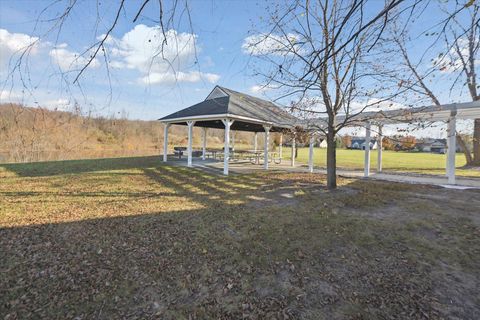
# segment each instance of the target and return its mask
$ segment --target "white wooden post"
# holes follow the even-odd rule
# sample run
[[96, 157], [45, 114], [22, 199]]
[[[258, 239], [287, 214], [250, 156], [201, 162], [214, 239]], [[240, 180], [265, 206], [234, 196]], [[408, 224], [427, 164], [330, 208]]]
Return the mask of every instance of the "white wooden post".
[[168, 124], [167, 122], [164, 127], [164, 143], [163, 158], [163, 162], [167, 162], [168, 148], [168, 130], [170, 126], [169, 122]]
[[195, 123], [195, 121], [187, 121], [188, 129], [188, 144], [187, 153], [188, 155], [187, 166], [190, 167], [192, 166], [192, 143], [193, 127]]
[[296, 140], [296, 132], [293, 132], [291, 147], [291, 166], [294, 167], [295, 165], [295, 158]]
[[448, 125], [447, 134], [448, 134], [447, 141], [447, 168], [448, 184], [456, 184], [455, 170], [456, 142], [456, 117], [453, 113], [448, 121]]
[[313, 165], [314, 147], [314, 133], [312, 133], [310, 134], [309, 151], [309, 158], [308, 162], [309, 172], [312, 173], [313, 173]]
[[377, 158], [377, 172], [381, 172], [382, 171], [383, 149], [383, 139], [382, 130], [383, 126], [379, 124], [378, 129], [378, 134], [377, 153], [378, 157]]
[[283, 133], [280, 133], [279, 142], [279, 158], [282, 159], [283, 153]]
[[201, 129], [203, 129], [203, 137], [202, 156], [202, 160], [205, 160], [206, 158], [206, 153], [207, 137], [207, 128], [205, 127]]
[[230, 139], [230, 128], [234, 121], [229, 119], [223, 119], [222, 122], [223, 122], [225, 127], [224, 144], [224, 167], [223, 174], [228, 176], [229, 172], [229, 163]]
[[369, 176], [370, 172], [370, 151], [371, 131], [371, 127], [370, 123], [366, 123], [366, 131], [365, 146], [365, 150], [364, 169], [364, 176], [367, 177]]
[[256, 153], [258, 145], [257, 143], [257, 140], [258, 132], [255, 132], [254, 135], [254, 150]]
[[267, 170], [268, 168], [268, 155], [269, 139], [271, 126], [264, 126], [265, 133], [264, 144], [264, 169]]

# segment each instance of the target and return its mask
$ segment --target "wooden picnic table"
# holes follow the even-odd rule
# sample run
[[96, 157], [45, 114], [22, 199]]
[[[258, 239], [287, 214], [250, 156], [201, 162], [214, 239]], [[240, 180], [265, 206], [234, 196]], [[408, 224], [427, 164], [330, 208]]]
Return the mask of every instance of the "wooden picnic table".
[[[262, 150], [240, 150], [235, 152], [246, 155], [252, 164], [260, 164], [260, 159], [264, 157], [264, 151]], [[281, 163], [281, 159], [276, 155], [279, 154], [275, 151], [269, 151], [267, 160], [270, 164], [273, 160], [274, 163], [279, 164]]]
[[[241, 158], [247, 159], [253, 164], [260, 164], [260, 160], [264, 157], [264, 150], [230, 150], [230, 161], [237, 161]], [[218, 158], [222, 158], [224, 153], [224, 149], [206, 149], [206, 156], [215, 160]], [[281, 159], [278, 155], [278, 152], [274, 151], [268, 152], [268, 158], [267, 160], [270, 164], [273, 160], [274, 163], [279, 164], [281, 163]]]

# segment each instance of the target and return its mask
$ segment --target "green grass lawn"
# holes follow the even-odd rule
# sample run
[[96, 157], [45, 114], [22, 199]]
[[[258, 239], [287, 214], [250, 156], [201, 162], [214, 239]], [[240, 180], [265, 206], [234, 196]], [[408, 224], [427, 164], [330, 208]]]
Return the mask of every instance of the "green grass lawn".
[[197, 169], [162, 165], [159, 157], [125, 158], [0, 165], [0, 315], [5, 319], [321, 319], [451, 318], [474, 319], [480, 312], [480, 253], [480, 194], [478, 190], [451, 190], [427, 186], [375, 181], [339, 178], [339, 190], [325, 190], [325, 177], [319, 174], [268, 172], [246, 175], [216, 176]]
[[[383, 151], [383, 169], [387, 171], [410, 172], [426, 174], [434, 174], [445, 175], [446, 155], [429, 153], [405, 152]], [[357, 150], [337, 149], [337, 163], [339, 168], [354, 169], [363, 169], [364, 161], [364, 150]], [[456, 174], [460, 176], [465, 176], [480, 177], [480, 169], [464, 169], [466, 161], [463, 154], [457, 152], [456, 159]], [[314, 166], [326, 167], [326, 149], [315, 148], [314, 153]], [[304, 163], [308, 163], [308, 148], [299, 148], [297, 160]], [[377, 164], [377, 150], [371, 150], [371, 166], [372, 170], [376, 170]], [[289, 159], [291, 154], [290, 148], [284, 148], [284, 156]]]

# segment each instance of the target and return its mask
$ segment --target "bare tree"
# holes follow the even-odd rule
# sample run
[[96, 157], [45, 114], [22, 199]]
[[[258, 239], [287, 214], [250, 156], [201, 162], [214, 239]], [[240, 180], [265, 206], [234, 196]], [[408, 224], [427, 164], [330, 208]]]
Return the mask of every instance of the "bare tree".
[[[472, 102], [480, 100], [478, 92], [478, 76], [475, 69], [479, 56], [480, 40], [479, 5], [472, 3], [466, 5], [457, 3], [457, 7], [453, 8], [451, 12], [444, 10], [447, 17], [441, 25], [438, 31], [427, 31], [426, 34], [434, 37], [434, 43], [441, 41], [444, 45], [437, 57], [432, 62], [428, 68], [423, 67], [429, 63], [424, 61], [428, 56], [426, 52], [415, 62], [407, 48], [409, 36], [406, 29], [394, 28], [393, 32], [394, 52], [400, 52], [402, 59], [402, 66], [406, 72], [386, 72], [385, 74], [392, 77], [393, 81], [408, 89], [407, 92], [428, 98], [434, 105], [441, 106], [441, 99], [430, 86], [434, 78], [440, 78], [441, 73], [450, 73], [450, 94], [461, 91], [466, 86]], [[461, 135], [457, 134], [457, 140], [465, 155], [467, 165], [480, 165], [480, 119], [474, 119], [474, 135], [473, 144], [474, 148], [473, 157], [470, 150]], [[464, 11], [461, 20], [458, 16], [459, 7]], [[433, 44], [426, 50], [431, 52]]]
[[[280, 93], [279, 99], [289, 97], [296, 100], [290, 107], [293, 112], [307, 120], [326, 116], [327, 122], [308, 121], [310, 128], [323, 133], [327, 140], [327, 186], [332, 189], [336, 187], [336, 148], [335, 137], [342, 128], [353, 123], [354, 119], [368, 108], [382, 104], [388, 99], [374, 99], [382, 89], [374, 86], [369, 87], [364, 85], [371, 72], [367, 67], [368, 61], [374, 58], [372, 49], [381, 38], [382, 33], [392, 18], [416, 6], [416, 1], [403, 8], [398, 7], [403, 1], [386, 1], [383, 8], [377, 9], [366, 1], [319, 0], [303, 2], [297, 1], [283, 8], [277, 6], [272, 10], [268, 21], [270, 32], [250, 36], [244, 48], [261, 61], [262, 65], [256, 68], [256, 74], [265, 80], [264, 88], [273, 88]], [[269, 67], [266, 71], [263, 67], [265, 61]]]
[[[170, 44], [170, 52], [176, 49], [181, 52], [182, 47], [169, 42], [178, 40], [173, 36], [167, 36], [169, 30], [178, 28], [180, 24], [186, 24], [193, 33], [191, 14], [188, 0], [142, 0], [127, 8], [125, 0], [116, 0], [111, 2], [70, 0], [50, 0], [38, 14], [32, 32], [32, 42], [12, 54], [5, 79], [0, 84], [0, 92], [19, 91], [23, 93], [23, 101], [27, 98], [35, 101], [36, 107], [41, 110], [52, 108], [36, 102], [35, 92], [39, 85], [30, 74], [32, 53], [39, 47], [47, 43], [53, 47], [57, 46], [65, 35], [66, 25], [74, 25], [76, 17], [78, 13], [92, 10], [96, 21], [90, 26], [92, 34], [87, 37], [93, 39], [90, 43], [85, 44], [85, 49], [77, 55], [67, 70], [62, 69], [59, 65], [51, 74], [44, 74], [45, 82], [54, 83], [62, 92], [63, 97], [68, 97], [70, 107], [75, 108], [74, 112], [85, 110], [90, 104], [82, 86], [82, 79], [89, 68], [102, 61], [110, 89], [106, 94], [108, 97], [106, 105], [110, 104], [112, 97], [112, 88], [110, 70], [110, 51], [107, 44], [123, 20], [135, 25], [142, 18], [154, 23], [158, 32], [159, 44], [151, 58], [151, 65], [160, 61], [170, 67], [170, 71], [176, 76], [176, 71], [174, 63], [178, 56], [164, 55], [164, 48]], [[20, 160], [25, 161], [35, 160], [34, 155], [28, 155], [27, 150], [35, 150], [42, 147], [35, 141], [42, 139], [41, 132], [37, 126], [39, 121], [31, 121], [33, 135], [29, 142], [22, 136], [14, 137], [23, 152]], [[23, 119], [22, 114], [26, 111], [21, 108], [11, 107], [11, 112], [17, 114], [15, 119]], [[42, 123], [51, 125], [50, 130], [54, 130], [58, 124], [57, 119], [53, 118]], [[41, 116], [45, 118], [52, 117], [55, 113], [43, 112]], [[96, 106], [98, 112], [107, 106]], [[198, 66], [198, 60], [195, 53], [195, 60], [194, 64]], [[87, 114], [92, 114], [89, 109]], [[36, 111], [33, 115], [37, 116]]]

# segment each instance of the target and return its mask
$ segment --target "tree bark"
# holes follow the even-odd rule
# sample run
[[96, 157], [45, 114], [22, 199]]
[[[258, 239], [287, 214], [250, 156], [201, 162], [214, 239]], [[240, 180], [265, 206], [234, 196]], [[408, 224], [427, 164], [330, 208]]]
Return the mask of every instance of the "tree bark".
[[473, 159], [470, 151], [466, 143], [461, 136], [457, 134], [456, 137], [457, 144], [461, 147], [460, 148], [465, 156], [466, 160], [466, 165], [472, 165], [473, 163]]
[[468, 166], [473, 164], [473, 159], [470, 151], [468, 147], [462, 137], [457, 133], [456, 138], [457, 143], [460, 147], [462, 150], [465, 156], [466, 160], [466, 165]]
[[474, 124], [473, 143], [473, 164], [476, 165], [480, 165], [480, 119], [475, 119]]
[[332, 129], [331, 131], [329, 128], [327, 135], [327, 185], [328, 189], [334, 189], [337, 187], [336, 174], [336, 151], [335, 134]]

